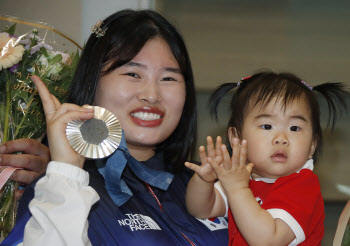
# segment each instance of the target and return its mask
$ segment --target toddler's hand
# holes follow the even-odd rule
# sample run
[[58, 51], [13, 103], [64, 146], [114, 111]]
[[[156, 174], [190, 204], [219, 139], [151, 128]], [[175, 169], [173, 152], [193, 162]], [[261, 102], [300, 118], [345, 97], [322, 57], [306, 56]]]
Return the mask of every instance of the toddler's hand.
[[214, 146], [212, 138], [209, 135], [207, 138], [207, 151], [208, 155], [206, 154], [204, 146], [200, 146], [199, 149], [199, 154], [201, 162], [201, 166], [188, 162], [185, 163], [186, 166], [196, 172], [203, 181], [210, 183], [214, 182], [217, 178], [216, 174], [211, 166], [208, 161], [208, 157], [215, 160], [218, 164], [223, 162], [223, 156], [221, 151], [222, 141], [221, 137], [219, 136], [217, 137], [215, 147], [214, 149]]
[[240, 189], [247, 188], [249, 187], [249, 183], [250, 175], [252, 171], [254, 164], [252, 163], [246, 164], [247, 152], [247, 141], [243, 139], [241, 147], [239, 144], [239, 139], [235, 138], [232, 145], [232, 159], [225, 145], [221, 145], [221, 149], [223, 157], [223, 162], [218, 162], [213, 158], [208, 158], [208, 162], [214, 170], [217, 175], [220, 182], [227, 194], [232, 193]]

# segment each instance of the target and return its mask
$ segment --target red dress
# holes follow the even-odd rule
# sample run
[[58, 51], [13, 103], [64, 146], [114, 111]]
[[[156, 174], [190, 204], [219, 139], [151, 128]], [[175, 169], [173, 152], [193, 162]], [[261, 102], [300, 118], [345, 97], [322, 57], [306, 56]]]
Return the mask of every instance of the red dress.
[[[263, 209], [267, 210], [274, 218], [278, 218], [283, 220], [291, 227], [297, 238], [289, 245], [310, 245], [315, 246], [320, 245], [324, 234], [324, 204], [320, 189], [320, 185], [317, 177], [310, 169], [303, 169], [298, 173], [294, 173], [284, 177], [279, 178], [273, 183], [268, 183], [261, 181], [250, 180], [249, 186], [257, 200]], [[235, 223], [230, 209], [228, 210], [229, 226], [229, 245], [248, 245], [243, 238]]]

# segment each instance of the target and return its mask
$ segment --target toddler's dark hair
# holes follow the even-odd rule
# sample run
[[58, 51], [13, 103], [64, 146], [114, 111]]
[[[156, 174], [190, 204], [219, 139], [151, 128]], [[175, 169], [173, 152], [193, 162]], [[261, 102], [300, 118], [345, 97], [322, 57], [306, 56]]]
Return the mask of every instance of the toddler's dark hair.
[[[218, 87], [212, 94], [209, 101], [209, 105], [212, 116], [218, 121], [218, 106], [222, 98], [230, 91], [236, 88], [233, 93], [230, 105], [231, 115], [228, 124], [228, 129], [234, 126], [240, 139], [244, 121], [248, 108], [258, 106], [262, 108], [267, 106], [271, 100], [275, 98], [283, 103], [283, 108], [296, 99], [304, 98], [309, 106], [311, 117], [311, 121], [313, 129], [313, 140], [318, 144], [313, 157], [316, 160], [322, 145], [322, 131], [320, 123], [320, 109], [316, 94], [319, 93], [325, 98], [328, 106], [328, 120], [327, 127], [333, 129], [337, 119], [347, 108], [345, 97], [348, 92], [345, 91], [345, 85], [339, 82], [329, 83], [325, 83], [312, 87], [308, 85], [299, 78], [293, 74], [289, 73], [259, 72], [237, 83], [225, 83]], [[229, 151], [231, 152], [230, 144], [228, 144]]]

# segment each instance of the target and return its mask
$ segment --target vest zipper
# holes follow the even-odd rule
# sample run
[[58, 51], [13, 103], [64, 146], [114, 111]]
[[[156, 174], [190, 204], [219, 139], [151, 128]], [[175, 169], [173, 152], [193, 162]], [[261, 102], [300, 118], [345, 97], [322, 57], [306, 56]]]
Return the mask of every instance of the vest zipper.
[[[149, 184], [145, 182], [146, 186], [148, 190], [155, 199], [158, 204], [160, 208], [161, 212], [163, 212], [163, 208], [161, 203], [160, 202], [158, 198], [154, 192]], [[191, 246], [196, 246], [184, 233], [180, 232], [183, 237], [189, 242]]]
[[163, 208], [159, 200], [154, 192], [148, 183], [145, 182], [146, 186], [148, 190], [152, 195], [154, 197], [160, 208], [161, 212], [163, 212]]
[[192, 246], [196, 246], [186, 235], [181, 232], [180, 232], [184, 238], [188, 240], [188, 241], [191, 245]]

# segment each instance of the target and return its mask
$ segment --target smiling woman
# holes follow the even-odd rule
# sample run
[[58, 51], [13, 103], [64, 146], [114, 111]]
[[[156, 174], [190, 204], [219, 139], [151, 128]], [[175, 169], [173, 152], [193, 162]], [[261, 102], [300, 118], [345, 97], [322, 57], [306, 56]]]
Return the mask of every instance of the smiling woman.
[[169, 46], [163, 38], [158, 37], [148, 41], [138, 54], [129, 62], [103, 76], [97, 86], [94, 104], [100, 106], [104, 107], [116, 115], [124, 131], [130, 153], [137, 159], [142, 161], [148, 159], [155, 154], [155, 148], [157, 144], [162, 142], [169, 137], [179, 123], [185, 102], [186, 92], [185, 82], [177, 61], [170, 50]]
[[[178, 32], [169, 22], [156, 12], [147, 10], [139, 11], [126, 10], [115, 13], [96, 26], [86, 45], [80, 60], [70, 93], [70, 104], [59, 104], [38, 77], [33, 77], [43, 103], [46, 114], [50, 152], [52, 160], [44, 177], [26, 189], [20, 204], [18, 223], [3, 244], [20, 243], [24, 234], [24, 245], [46, 245], [49, 240], [55, 244], [84, 245], [196, 245], [227, 245], [228, 240], [226, 220], [221, 218], [214, 221], [196, 219], [187, 212], [185, 205], [185, 194], [187, 185], [192, 173], [184, 167], [184, 163], [194, 151], [196, 139], [197, 120], [195, 94], [192, 70], [188, 54], [182, 38]], [[124, 131], [124, 135], [118, 149], [108, 158], [96, 161], [86, 161], [71, 148], [65, 134], [67, 123], [73, 120], [82, 120], [91, 119], [93, 115], [92, 110], [81, 106], [86, 104], [104, 107], [116, 115]]]

